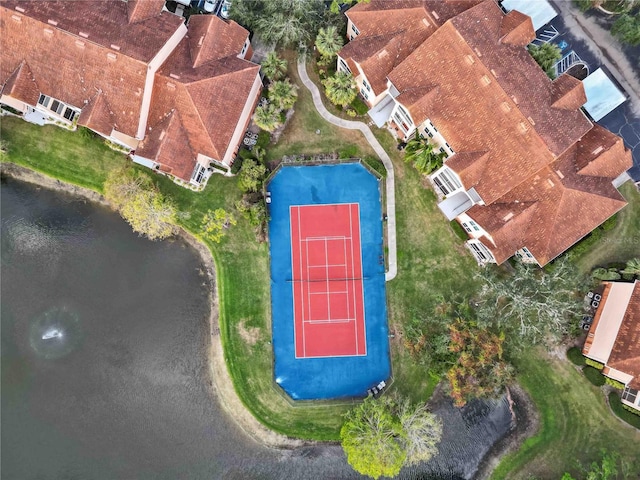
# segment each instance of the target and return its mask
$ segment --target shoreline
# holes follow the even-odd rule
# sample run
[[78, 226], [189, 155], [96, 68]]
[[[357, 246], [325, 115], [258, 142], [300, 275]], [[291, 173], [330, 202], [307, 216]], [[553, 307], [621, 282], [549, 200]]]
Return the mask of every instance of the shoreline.
[[[196, 251], [206, 271], [209, 285], [209, 322], [211, 342], [207, 353], [213, 393], [223, 410], [248, 437], [267, 448], [284, 450], [313, 445], [322, 445], [326, 443], [294, 439], [270, 430], [256, 419], [238, 397], [224, 359], [224, 352], [220, 335], [216, 269], [213, 256], [209, 248], [196, 237], [180, 227], [176, 235], [182, 239]], [[509, 387], [513, 399], [515, 427], [496, 443], [490, 449], [481, 461], [473, 478], [487, 479], [504, 456], [518, 449], [526, 439], [535, 434], [539, 428], [539, 415], [530, 397], [519, 385]], [[2, 162], [0, 166], [0, 174], [21, 181], [52, 190], [72, 194], [113, 210], [111, 204], [100, 194], [87, 188], [67, 183], [33, 170], [8, 162]]]
[[[317, 444], [313, 442], [293, 439], [270, 430], [259, 422], [244, 405], [236, 393], [230, 376], [227, 369], [220, 335], [218, 302], [215, 264], [213, 256], [207, 246], [193, 235], [180, 227], [176, 236], [182, 239], [195, 250], [206, 270], [209, 281], [209, 322], [211, 342], [208, 349], [208, 362], [211, 378], [211, 384], [214, 395], [222, 408], [243, 432], [255, 441], [266, 447], [276, 449], [288, 449]], [[1, 162], [0, 167], [0, 174], [21, 181], [51, 190], [65, 192], [85, 199], [115, 211], [110, 203], [105, 199], [103, 195], [90, 189], [67, 183], [33, 170], [8, 162]]]

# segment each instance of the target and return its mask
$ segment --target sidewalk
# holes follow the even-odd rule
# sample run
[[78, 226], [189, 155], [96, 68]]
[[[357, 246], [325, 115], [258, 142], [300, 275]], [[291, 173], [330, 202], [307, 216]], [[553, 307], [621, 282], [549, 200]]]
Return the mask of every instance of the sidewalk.
[[395, 204], [395, 187], [394, 170], [392, 162], [389, 156], [379, 143], [367, 125], [361, 122], [353, 121], [342, 119], [331, 114], [325, 107], [322, 102], [319, 90], [309, 77], [306, 68], [305, 58], [301, 56], [298, 61], [297, 68], [301, 79], [306, 88], [311, 92], [314, 104], [319, 114], [327, 121], [332, 124], [342, 128], [361, 131], [384, 165], [387, 171], [386, 182], [387, 237], [388, 247], [388, 270], [385, 275], [385, 280], [389, 281], [396, 277], [397, 273], [397, 250]]

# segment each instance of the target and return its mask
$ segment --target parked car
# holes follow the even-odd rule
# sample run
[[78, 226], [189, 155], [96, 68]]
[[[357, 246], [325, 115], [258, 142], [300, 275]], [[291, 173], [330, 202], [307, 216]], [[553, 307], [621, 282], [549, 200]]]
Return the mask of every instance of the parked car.
[[215, 9], [217, 2], [217, 0], [204, 0], [203, 10], [208, 13], [213, 13]]
[[225, 19], [228, 19], [229, 17], [230, 12], [231, 2], [230, 0], [224, 0], [220, 11], [220, 16]]

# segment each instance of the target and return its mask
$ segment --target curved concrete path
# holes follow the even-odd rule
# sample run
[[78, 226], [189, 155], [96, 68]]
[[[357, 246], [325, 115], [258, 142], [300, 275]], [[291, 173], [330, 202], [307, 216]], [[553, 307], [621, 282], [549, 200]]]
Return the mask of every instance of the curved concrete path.
[[388, 270], [385, 274], [385, 280], [389, 281], [396, 277], [397, 273], [396, 221], [395, 212], [395, 187], [394, 170], [392, 162], [389, 156], [379, 143], [367, 125], [361, 122], [346, 120], [335, 116], [328, 111], [323, 104], [321, 98], [320, 93], [317, 87], [310, 79], [307, 73], [305, 59], [302, 55], [298, 61], [298, 72], [301, 79], [306, 88], [311, 92], [314, 104], [318, 112], [324, 119], [332, 124], [342, 128], [353, 130], [359, 130], [363, 134], [382, 162], [387, 170], [386, 183], [387, 236], [388, 250]]

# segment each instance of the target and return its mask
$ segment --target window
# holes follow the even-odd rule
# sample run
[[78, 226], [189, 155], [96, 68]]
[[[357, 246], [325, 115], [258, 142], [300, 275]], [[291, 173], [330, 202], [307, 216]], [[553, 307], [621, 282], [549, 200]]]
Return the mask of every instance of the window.
[[349, 73], [351, 73], [351, 71], [348, 66], [346, 62], [341, 58], [340, 57], [338, 62], [339, 66], [339, 70], [345, 71]]
[[68, 107], [67, 106], [63, 114], [63, 117], [68, 120], [72, 122], [75, 120], [78, 115], [78, 112]]
[[393, 116], [394, 120], [398, 126], [400, 126], [405, 133], [408, 133], [411, 128], [413, 123], [408, 113], [399, 105], [398, 105], [395, 112]]
[[50, 110], [58, 114], [62, 113], [62, 109], [64, 108], [64, 105], [60, 102], [57, 100], [53, 100], [52, 104], [51, 102]]
[[368, 93], [364, 88], [361, 88], [360, 92], [364, 99], [366, 100], [370, 99], [368, 97]]
[[473, 231], [480, 231], [480, 229], [476, 222], [472, 220], [467, 221], [469, 222], [463, 222], [462, 225], [468, 233], [473, 233]]
[[365, 79], [362, 80], [363, 86], [367, 91], [371, 91], [371, 87], [370, 86]]
[[433, 177], [433, 181], [443, 194], [446, 196], [455, 191], [463, 187], [460, 182], [452, 172], [447, 168], [444, 168], [437, 176]]
[[47, 107], [51, 99], [52, 98], [42, 94], [41, 93], [38, 102], [38, 104], [42, 105], [45, 107]]
[[627, 401], [628, 402], [635, 404], [638, 394], [638, 390], [631, 389], [629, 386], [626, 386], [622, 394], [622, 399]]
[[204, 177], [206, 170], [202, 165], [198, 164], [196, 164], [191, 179], [194, 183], [200, 184], [204, 178]]
[[491, 262], [494, 260], [492, 255], [486, 246], [479, 242], [469, 242], [468, 244], [472, 251], [475, 257], [481, 262]]
[[353, 32], [357, 35], [359, 35], [360, 32], [359, 31], [353, 23], [352, 24], [351, 28]]

